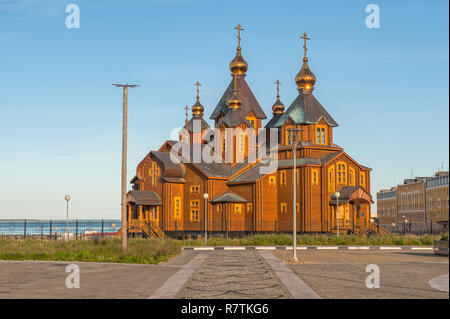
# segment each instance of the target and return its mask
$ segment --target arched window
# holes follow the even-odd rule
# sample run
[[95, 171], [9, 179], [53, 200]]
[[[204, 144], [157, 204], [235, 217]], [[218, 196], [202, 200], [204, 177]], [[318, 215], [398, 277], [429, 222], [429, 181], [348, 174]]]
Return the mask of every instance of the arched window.
[[337, 177], [338, 181], [337, 182], [341, 184], [345, 184], [346, 182], [347, 171], [346, 166], [348, 165], [344, 164], [346, 163], [340, 162], [337, 165]]

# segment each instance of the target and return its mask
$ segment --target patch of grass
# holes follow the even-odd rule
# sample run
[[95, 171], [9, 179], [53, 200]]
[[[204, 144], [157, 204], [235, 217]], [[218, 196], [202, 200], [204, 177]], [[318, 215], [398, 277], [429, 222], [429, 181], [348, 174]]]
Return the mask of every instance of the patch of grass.
[[448, 232], [443, 234], [442, 235], [440, 239], [440, 240], [444, 240], [448, 241], [449, 239], [449, 233]]
[[[400, 245], [407, 246], [412, 245], [416, 246], [425, 245], [433, 245], [433, 240], [438, 239], [440, 236], [424, 235], [398, 235], [392, 234], [380, 236], [368, 236], [342, 235], [338, 236], [329, 234], [320, 234], [310, 235], [297, 235], [297, 245], [305, 246], [310, 245], [371, 245], [375, 246], [380, 245]], [[287, 246], [292, 245], [292, 236], [288, 234], [262, 234], [258, 235], [250, 236], [239, 238], [231, 238], [227, 239], [220, 237], [213, 237], [208, 240], [208, 246], [262, 246], [266, 245], [275, 246]], [[204, 240], [187, 239], [180, 242], [184, 246], [204, 246]]]
[[128, 250], [126, 254], [122, 253], [120, 239], [89, 240], [63, 241], [57, 241], [29, 239], [23, 240], [0, 239], [0, 260], [33, 260], [66, 261], [101, 262], [128, 263], [155, 264], [165, 261], [181, 252], [181, 243], [171, 239], [129, 239], [128, 244]]

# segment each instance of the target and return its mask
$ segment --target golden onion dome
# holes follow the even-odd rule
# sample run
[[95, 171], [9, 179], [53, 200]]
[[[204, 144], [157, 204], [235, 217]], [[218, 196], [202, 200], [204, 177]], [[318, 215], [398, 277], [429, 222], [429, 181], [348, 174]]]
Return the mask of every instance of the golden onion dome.
[[236, 54], [234, 58], [231, 62], [230, 65], [230, 69], [232, 73], [232, 75], [242, 74], [246, 74], [246, 72], [248, 69], [248, 65], [244, 58], [242, 56], [240, 47], [238, 47], [237, 50]]
[[272, 107], [273, 113], [275, 115], [280, 115], [284, 113], [285, 108], [284, 104], [280, 101], [279, 96], [278, 96], [276, 101]]
[[295, 81], [297, 85], [298, 90], [311, 90], [311, 92], [314, 88], [314, 84], [316, 83], [316, 78], [312, 71], [310, 69], [308, 65], [308, 59], [305, 57], [303, 60], [303, 64], [301, 69], [299, 73], [297, 75], [295, 79]]
[[240, 108], [242, 103], [237, 95], [236, 90], [233, 91], [233, 95], [228, 101], [228, 108], [233, 109], [238, 109]]
[[192, 107], [192, 114], [195, 116], [203, 116], [204, 110], [204, 108], [200, 102], [198, 96], [196, 102]]

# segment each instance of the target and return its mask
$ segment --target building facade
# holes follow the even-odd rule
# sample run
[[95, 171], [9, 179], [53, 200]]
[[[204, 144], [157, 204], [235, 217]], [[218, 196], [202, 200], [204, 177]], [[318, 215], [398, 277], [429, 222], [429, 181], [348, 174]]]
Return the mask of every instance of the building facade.
[[437, 172], [434, 177], [418, 177], [404, 180], [403, 184], [399, 185], [388, 190], [382, 190], [377, 193], [377, 214], [380, 224], [388, 228], [392, 225], [395, 229], [403, 231], [405, 229], [417, 232], [424, 231], [429, 231], [433, 229], [444, 229], [448, 227], [448, 188], [449, 176], [448, 172]]
[[448, 227], [449, 215], [449, 177], [448, 172], [440, 172], [442, 173], [437, 173], [435, 177], [428, 179], [425, 186], [426, 194], [427, 220], [431, 222], [443, 225]]
[[[272, 117], [263, 128], [263, 122], [267, 117], [253, 93], [246, 79], [248, 65], [242, 54], [240, 33], [243, 29], [238, 25], [238, 45], [235, 56], [230, 64], [231, 80], [210, 117], [214, 122], [212, 128], [204, 119], [204, 108], [200, 101], [198, 82], [196, 102], [192, 107], [192, 117], [186, 121], [178, 141], [165, 141], [158, 150], [150, 151], [138, 165], [136, 175], [131, 181], [133, 188], [127, 195], [129, 233], [145, 233], [146, 224], [170, 234], [200, 234], [206, 229], [212, 233], [292, 231], [294, 208], [299, 232], [335, 232], [339, 223], [339, 230], [358, 233], [369, 228], [370, 222], [372, 198], [370, 194], [370, 168], [362, 165], [346, 153], [342, 147], [334, 144], [333, 131], [338, 125], [313, 94], [316, 78], [309, 67], [306, 52], [306, 33], [304, 48], [303, 64], [295, 79], [298, 95], [286, 110], [281, 100], [278, 80], [276, 100], [272, 108]], [[296, 203], [293, 202], [294, 182], [296, 187]], [[294, 149], [296, 156], [294, 179]], [[340, 194], [339, 199], [334, 196], [337, 190]], [[273, 146], [271, 136], [277, 141]]]
[[377, 200], [377, 216], [380, 224], [386, 225], [393, 224], [397, 223], [397, 191], [395, 187], [387, 190], [382, 190], [376, 194]]

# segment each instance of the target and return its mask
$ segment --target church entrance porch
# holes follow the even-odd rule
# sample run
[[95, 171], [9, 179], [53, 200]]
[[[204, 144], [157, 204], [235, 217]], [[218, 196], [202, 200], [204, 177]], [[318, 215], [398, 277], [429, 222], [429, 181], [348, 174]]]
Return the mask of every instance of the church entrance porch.
[[[334, 194], [331, 195], [330, 206], [330, 210], [331, 232], [335, 233], [350, 234], [361, 234], [366, 233], [371, 229], [370, 220], [370, 206], [373, 202], [370, 194], [363, 188], [359, 186], [346, 186], [339, 189], [340, 197], [337, 199]], [[336, 208], [338, 205], [337, 214], [336, 212]]]
[[128, 232], [129, 235], [133, 236], [152, 237], [163, 238], [166, 236], [160, 227], [160, 213], [161, 201], [158, 195], [152, 191], [141, 191], [133, 190], [127, 193], [127, 210]]

